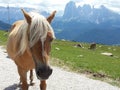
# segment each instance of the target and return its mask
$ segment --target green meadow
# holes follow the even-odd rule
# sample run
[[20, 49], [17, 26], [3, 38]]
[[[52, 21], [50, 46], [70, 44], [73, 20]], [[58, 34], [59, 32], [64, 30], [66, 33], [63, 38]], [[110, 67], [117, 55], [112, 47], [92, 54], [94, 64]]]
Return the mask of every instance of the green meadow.
[[0, 30], [0, 45], [5, 45], [7, 41], [8, 34], [9, 33], [2, 30]]
[[[97, 49], [93, 50], [88, 49], [90, 45], [89, 43], [81, 43], [83, 47], [82, 48], [73, 46], [80, 43], [79, 42], [63, 41], [59, 40], [55, 40], [52, 45], [52, 50], [51, 55], [53, 59], [52, 62], [54, 65], [69, 69], [70, 70], [74, 71], [78, 73], [83, 73], [91, 76], [96, 79], [96, 78], [99, 79], [106, 81], [112, 84], [114, 84], [120, 86], [120, 47], [118, 46], [110, 46], [97, 44], [96, 48]], [[108, 56], [100, 54], [105, 52], [111, 53], [114, 55], [112, 56]]]
[[[76, 72], [80, 74], [84, 74], [91, 78], [98, 79], [105, 81], [114, 85], [120, 86], [120, 46], [113, 46], [97, 44], [96, 48], [97, 49], [93, 50], [88, 49], [90, 45], [89, 43], [84, 43], [68, 41], [56, 40], [54, 40], [52, 44], [51, 57], [52, 58], [51, 63], [52, 65], [61, 67], [71, 71], [72, 72]], [[3, 31], [0, 31], [0, 45], [6, 45], [6, 44], [8, 33]], [[108, 56], [100, 54], [105, 52], [111, 53], [114, 55], [112, 56]], [[82, 45], [82, 49], [81, 47], [75, 47], [76, 44], [80, 44]]]

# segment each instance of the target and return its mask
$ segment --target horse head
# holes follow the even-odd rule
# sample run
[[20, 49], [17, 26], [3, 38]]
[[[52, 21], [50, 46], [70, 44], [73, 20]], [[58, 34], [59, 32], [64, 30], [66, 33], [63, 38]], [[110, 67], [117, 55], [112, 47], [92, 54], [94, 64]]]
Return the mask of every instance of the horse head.
[[48, 79], [51, 74], [52, 74], [52, 70], [49, 64], [49, 61], [50, 57], [49, 59], [51, 48], [51, 43], [55, 37], [54, 32], [50, 24], [53, 19], [55, 15], [56, 11], [55, 11], [47, 18], [45, 18], [37, 13], [28, 13], [22, 9], [23, 14], [25, 18], [26, 23], [28, 24], [27, 33], [28, 31], [28, 39], [29, 45], [28, 43], [33, 59], [35, 64], [35, 68], [36, 74], [38, 79], [43, 80], [44, 80]]

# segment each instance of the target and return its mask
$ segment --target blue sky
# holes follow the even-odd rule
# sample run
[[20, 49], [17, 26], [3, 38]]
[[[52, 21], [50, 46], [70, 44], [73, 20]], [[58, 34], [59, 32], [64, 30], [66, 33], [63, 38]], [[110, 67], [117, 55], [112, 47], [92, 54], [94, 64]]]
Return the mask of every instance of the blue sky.
[[41, 10], [39, 9], [44, 10], [45, 10], [49, 12], [50, 11], [56, 10], [59, 11], [63, 11], [65, 7], [66, 3], [70, 2], [68, 1], [72, 1], [76, 2], [76, 5], [80, 5], [82, 6], [84, 4], [90, 4], [91, 6], [95, 5], [93, 6], [98, 7], [101, 5], [104, 5], [109, 8], [115, 11], [120, 13], [120, 0], [0, 0], [0, 6], [7, 6], [9, 4], [10, 6], [25, 7], [30, 7], [35, 8]]

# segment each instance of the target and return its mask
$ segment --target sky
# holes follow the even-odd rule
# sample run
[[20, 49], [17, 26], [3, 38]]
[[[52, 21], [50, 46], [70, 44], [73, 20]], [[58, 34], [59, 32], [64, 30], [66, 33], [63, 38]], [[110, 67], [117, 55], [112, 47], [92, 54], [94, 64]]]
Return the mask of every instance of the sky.
[[74, 1], [78, 7], [78, 5], [79, 5], [83, 6], [82, 5], [86, 4], [90, 4], [91, 6], [95, 5], [93, 6], [98, 7], [101, 5], [104, 5], [110, 9], [116, 12], [120, 13], [120, 0], [0, 0], [0, 6], [4, 6], [7, 7], [9, 3], [9, 6], [22, 7], [29, 7], [41, 10], [42, 11], [44, 10], [49, 12], [52, 11], [56, 10], [59, 11], [63, 11], [65, 7], [65, 5], [70, 1]]

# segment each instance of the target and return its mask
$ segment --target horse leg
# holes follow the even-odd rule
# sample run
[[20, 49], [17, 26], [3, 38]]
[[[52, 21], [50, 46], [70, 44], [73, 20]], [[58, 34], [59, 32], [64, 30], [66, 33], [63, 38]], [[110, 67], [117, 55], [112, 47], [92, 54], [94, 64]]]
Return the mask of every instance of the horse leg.
[[30, 85], [33, 86], [34, 85], [33, 80], [33, 70], [30, 70]]
[[20, 76], [20, 82], [23, 84], [21, 86], [22, 90], [28, 90], [27, 77], [27, 71], [22, 69], [19, 67], [18, 68], [18, 72]]
[[46, 81], [44, 79], [42, 82], [41, 80], [40, 89], [41, 90], [46, 90]]

